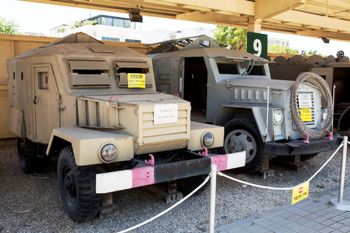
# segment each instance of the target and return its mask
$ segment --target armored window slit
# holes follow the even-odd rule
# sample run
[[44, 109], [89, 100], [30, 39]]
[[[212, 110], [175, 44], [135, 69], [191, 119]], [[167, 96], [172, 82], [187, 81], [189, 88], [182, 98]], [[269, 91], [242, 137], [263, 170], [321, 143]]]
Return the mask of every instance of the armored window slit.
[[68, 61], [71, 73], [70, 82], [72, 88], [110, 88], [110, 81], [108, 72], [109, 70], [107, 64], [104, 60], [70, 60]]
[[48, 90], [48, 79], [49, 75], [48, 72], [37, 72], [38, 85], [38, 89], [43, 90]]
[[150, 68], [147, 62], [137, 62], [129, 61], [131, 62], [125, 61], [117, 61], [115, 64], [116, 77], [118, 84], [119, 87], [123, 88], [127, 88], [128, 86], [128, 77], [127, 77], [129, 73], [145, 74], [146, 78], [145, 88], [151, 88], [152, 86], [152, 78], [149, 74], [150, 70]]

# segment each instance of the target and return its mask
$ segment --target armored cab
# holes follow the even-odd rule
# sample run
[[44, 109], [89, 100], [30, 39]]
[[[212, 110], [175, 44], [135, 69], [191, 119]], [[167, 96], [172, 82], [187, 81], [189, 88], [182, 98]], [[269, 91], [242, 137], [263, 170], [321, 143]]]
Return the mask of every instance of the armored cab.
[[[221, 48], [209, 37], [204, 36], [197, 38], [188, 38], [160, 43], [150, 54], [153, 61], [157, 90], [166, 93], [176, 94], [192, 103], [192, 119], [225, 127], [224, 147], [220, 150], [227, 153], [243, 150], [247, 151], [246, 169], [251, 170], [257, 168], [268, 169], [268, 159], [272, 157], [296, 155], [298, 159], [307, 159], [320, 152], [329, 150], [337, 144], [337, 140], [331, 140], [330, 121], [332, 113], [330, 91], [320, 78], [308, 73], [309, 79], [302, 78], [302, 82], [297, 82], [278, 80], [271, 80], [268, 61], [245, 52]], [[316, 83], [321, 85], [324, 92], [307, 82], [312, 77], [317, 79]], [[312, 131], [322, 131], [322, 135], [310, 136]], [[330, 135], [329, 140], [326, 135]]]
[[[191, 121], [191, 103], [176, 96], [156, 92], [152, 66], [150, 60], [144, 55], [125, 47], [112, 47], [79, 32], [48, 45], [31, 51], [8, 61], [9, 85], [9, 103], [11, 111], [10, 128], [18, 137], [18, 152], [22, 170], [27, 173], [35, 171], [44, 164], [42, 158], [57, 158], [58, 186], [64, 209], [73, 220], [80, 222], [96, 216], [101, 205], [101, 194], [158, 183], [193, 177], [198, 183], [202, 176], [209, 173], [211, 162], [218, 163], [221, 170], [244, 166], [245, 153], [221, 155], [204, 154], [197, 151], [223, 146], [223, 128]], [[190, 186], [182, 185], [182, 193], [191, 190]]]

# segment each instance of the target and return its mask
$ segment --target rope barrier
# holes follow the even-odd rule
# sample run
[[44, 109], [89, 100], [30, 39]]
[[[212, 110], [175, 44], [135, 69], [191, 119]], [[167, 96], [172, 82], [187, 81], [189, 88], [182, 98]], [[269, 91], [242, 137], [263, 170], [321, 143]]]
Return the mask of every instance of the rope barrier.
[[[218, 172], [214, 175], [219, 175], [233, 181], [254, 187], [265, 189], [276, 190], [281, 190], [283, 191], [288, 190], [292, 190], [297, 186], [302, 184], [306, 182], [309, 182], [317, 176], [323, 169], [334, 157], [338, 152], [344, 145], [343, 141], [334, 152], [323, 164], [310, 178], [303, 182], [291, 187], [280, 187], [266, 186], [252, 183], [235, 178], [222, 173], [223, 172]], [[206, 184], [213, 175], [213, 168], [212, 167], [212, 171], [200, 185], [190, 193], [181, 200], [176, 203], [167, 209], [152, 217], [134, 226], [124, 230], [117, 232], [118, 233], [125, 233], [136, 229], [151, 222], [156, 219], [164, 215], [172, 210], [181, 204], [193, 195]], [[350, 144], [350, 142], [347, 142], [347, 144]]]
[[339, 150], [343, 147], [343, 143], [341, 143], [337, 149], [334, 152], [320, 168], [307, 180], [296, 185], [291, 187], [278, 187], [266, 186], [252, 183], [235, 178], [219, 172], [217, 174], [230, 180], [240, 183], [254, 187], [265, 189], [276, 190], [284, 191], [285, 190], [292, 190], [297, 186], [310, 181], [315, 178], [326, 165], [332, 160]]
[[124, 230], [117, 232], [120, 233], [125, 233], [136, 229], [144, 225], [149, 223], [154, 220], [162, 216], [178, 206], [179, 205], [181, 204], [189, 198], [194, 194], [208, 182], [211, 176], [211, 174], [209, 174], [206, 178], [199, 186], [186, 196], [182, 199], [167, 209], [158, 214], [151, 218], [134, 226]]

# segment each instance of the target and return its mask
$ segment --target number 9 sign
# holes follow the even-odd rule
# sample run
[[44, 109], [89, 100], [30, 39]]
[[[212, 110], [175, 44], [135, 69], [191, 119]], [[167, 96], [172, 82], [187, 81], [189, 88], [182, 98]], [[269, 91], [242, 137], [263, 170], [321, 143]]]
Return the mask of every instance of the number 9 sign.
[[267, 35], [258, 33], [248, 32], [247, 35], [247, 52], [248, 52], [255, 55], [256, 56], [262, 57], [267, 59]]
[[253, 46], [255, 53], [253, 54], [260, 57], [262, 52], [262, 43], [260, 39], [255, 39], [253, 43]]

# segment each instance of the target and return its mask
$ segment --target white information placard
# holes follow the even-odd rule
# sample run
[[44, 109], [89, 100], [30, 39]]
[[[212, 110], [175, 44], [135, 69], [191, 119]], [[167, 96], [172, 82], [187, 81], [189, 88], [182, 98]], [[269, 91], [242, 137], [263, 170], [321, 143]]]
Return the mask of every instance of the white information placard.
[[158, 104], [154, 106], [154, 124], [165, 124], [174, 123], [178, 122], [178, 104]]
[[298, 93], [298, 98], [299, 108], [310, 108], [314, 107], [312, 105], [312, 93]]

